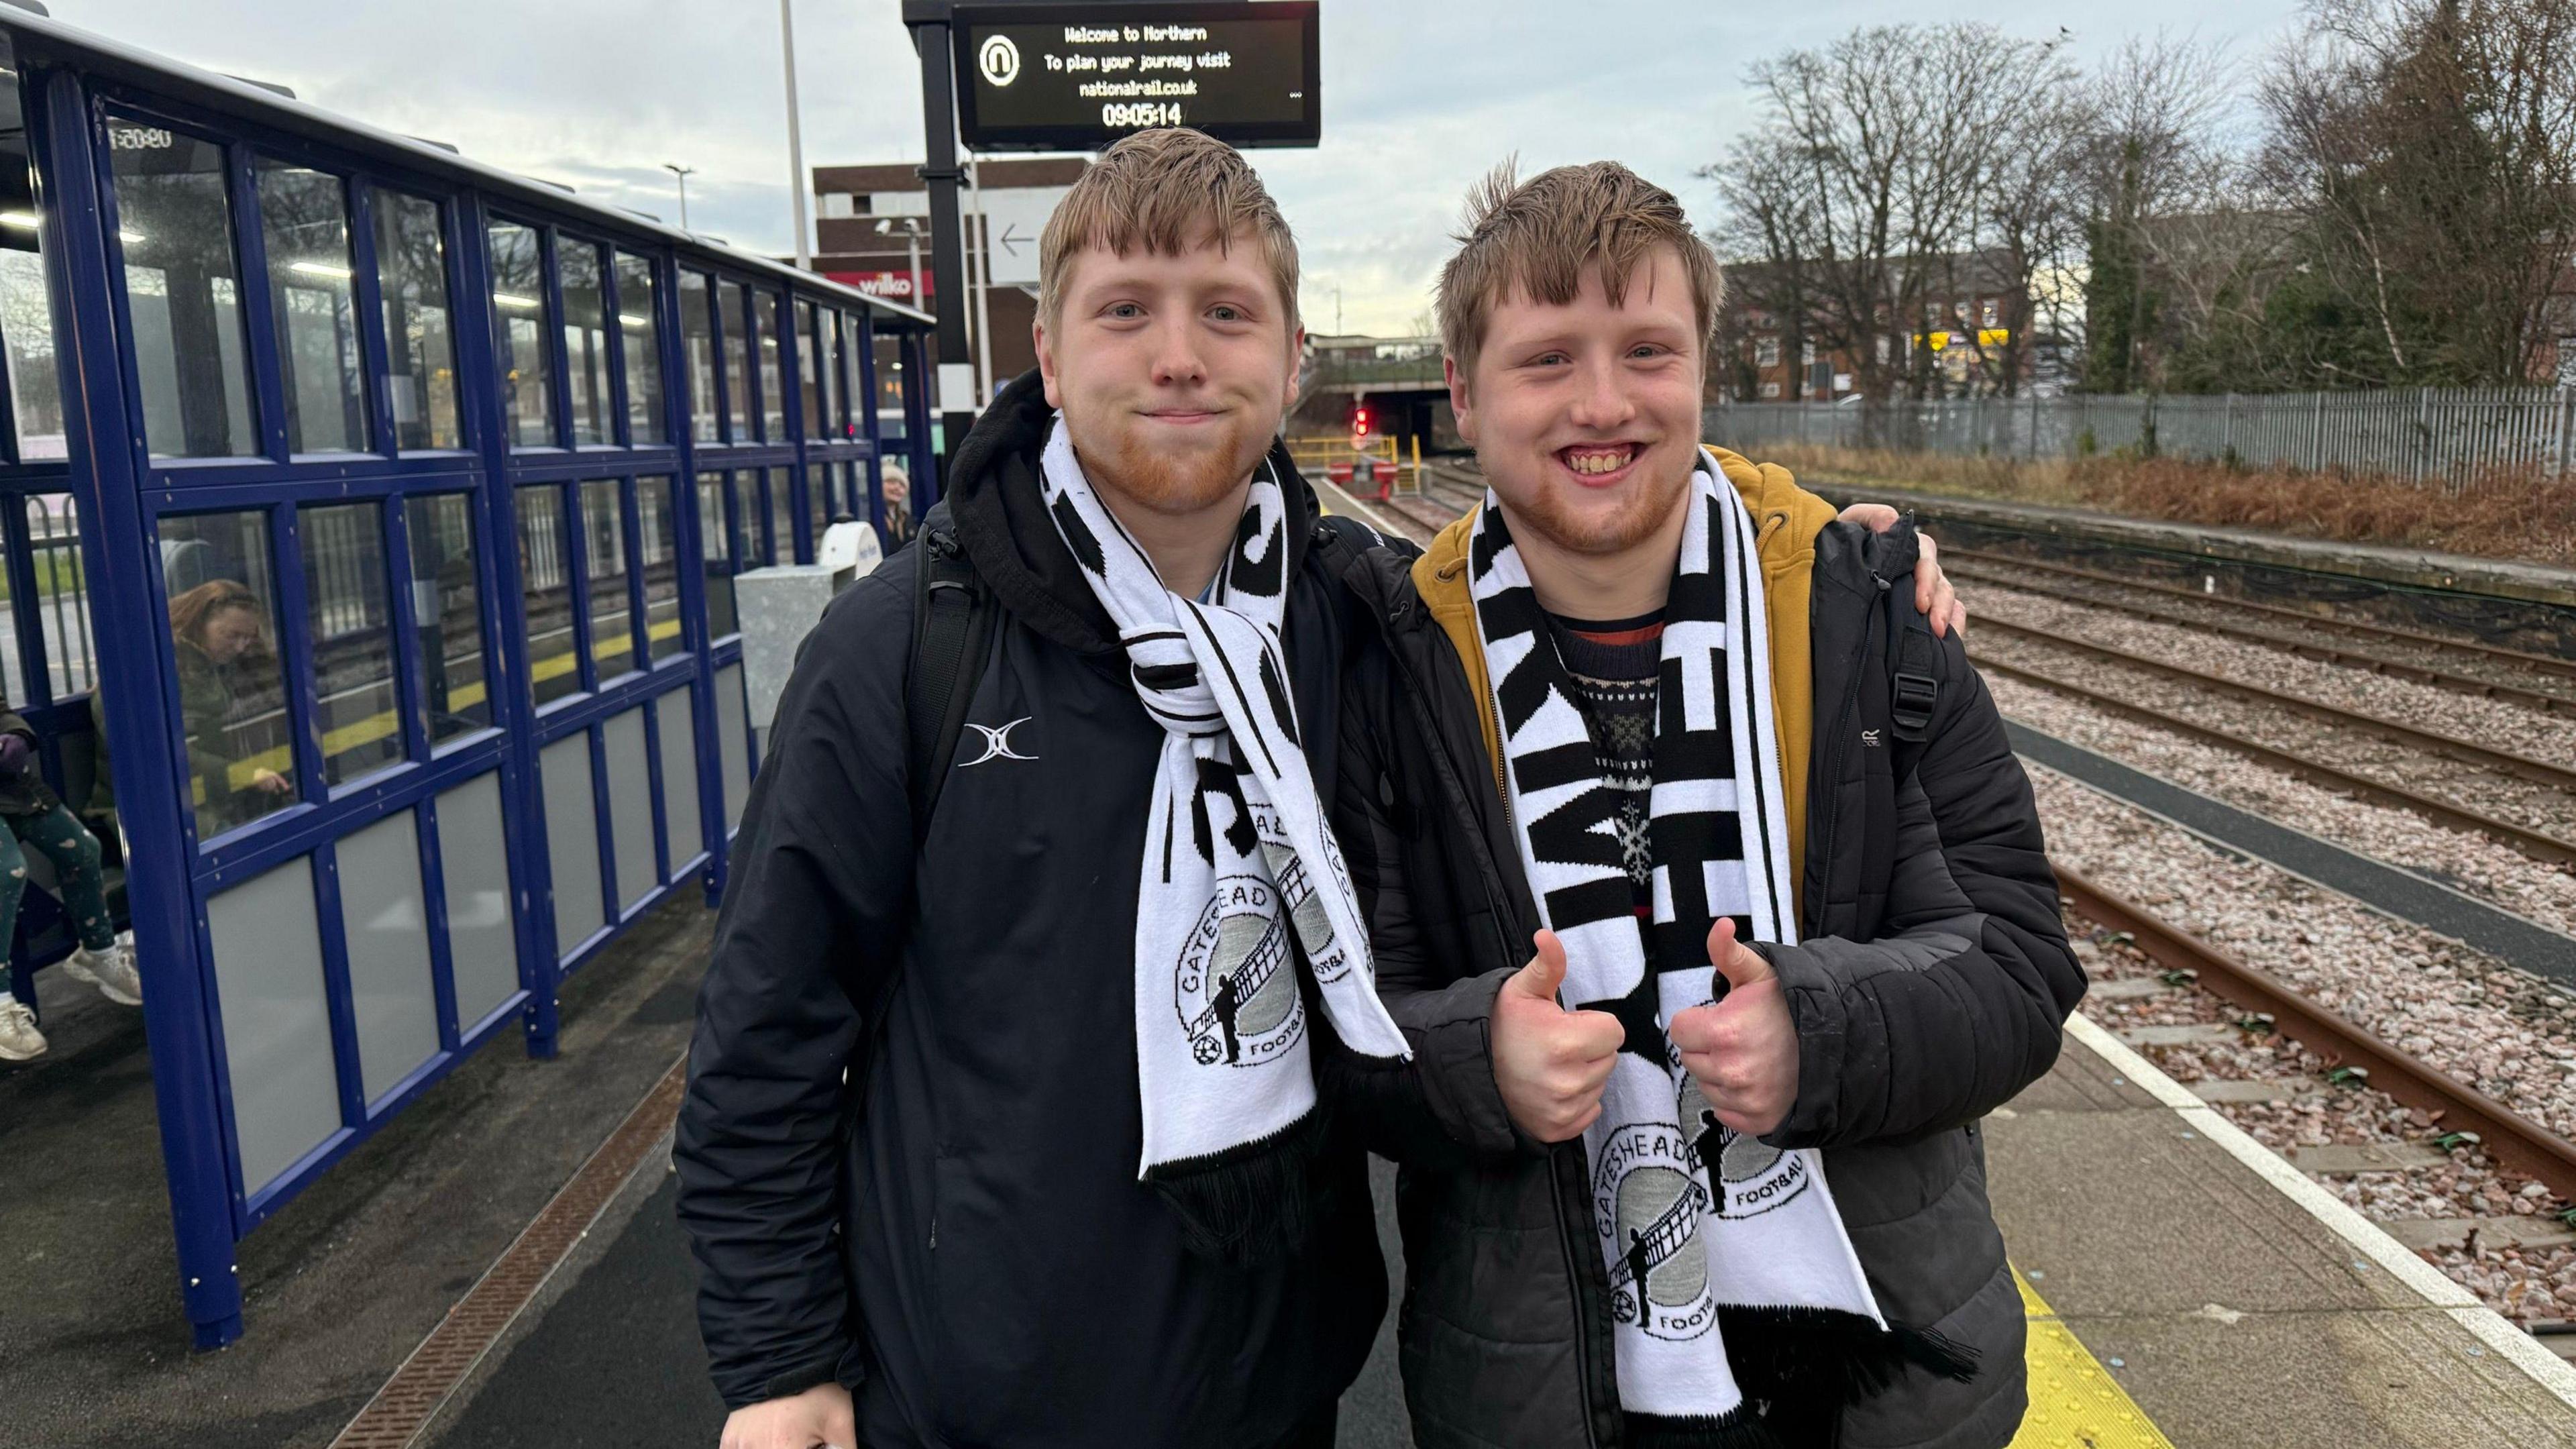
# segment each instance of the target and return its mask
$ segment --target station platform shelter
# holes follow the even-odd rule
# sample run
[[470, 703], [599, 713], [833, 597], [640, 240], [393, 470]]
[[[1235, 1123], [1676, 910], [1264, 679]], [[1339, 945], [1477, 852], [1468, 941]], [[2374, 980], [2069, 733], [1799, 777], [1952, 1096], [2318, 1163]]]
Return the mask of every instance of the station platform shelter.
[[[113, 905], [136, 950], [185, 1312], [202, 1347], [243, 1332], [234, 1245], [477, 1049], [506, 1034], [540, 1057], [556, 1051], [558, 983], [674, 892], [716, 892], [758, 755], [745, 697], [733, 576], [763, 564], [811, 561], [823, 526], [848, 515], [882, 532], [931, 501], [925, 315], [527, 178], [13, 8], [0, 8], [0, 546], [0, 684], [39, 737], [42, 775], [106, 847]], [[19, 999], [74, 942], [61, 913], [31, 889], [11, 959]]]

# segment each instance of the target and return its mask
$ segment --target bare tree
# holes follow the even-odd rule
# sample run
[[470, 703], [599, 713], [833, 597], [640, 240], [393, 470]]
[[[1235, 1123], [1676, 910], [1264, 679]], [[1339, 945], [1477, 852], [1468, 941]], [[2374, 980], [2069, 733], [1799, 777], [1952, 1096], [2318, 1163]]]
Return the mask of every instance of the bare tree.
[[[1728, 317], [1762, 316], [1764, 324], [1752, 331], [1778, 338], [1788, 357], [1802, 360], [1810, 343], [1824, 351], [1850, 346], [1850, 340], [1837, 334], [1822, 311], [1821, 238], [1806, 165], [1798, 141], [1774, 126], [1737, 138], [1725, 164], [1701, 169], [1700, 175], [1717, 183], [1722, 207], [1710, 234], [1721, 255], [1730, 259]], [[1803, 367], [1791, 366], [1786, 398], [1798, 401], [1806, 384]]]
[[1778, 311], [1821, 345], [1848, 355], [1863, 394], [1931, 396], [1950, 384], [1929, 343], [1933, 333], [1959, 336], [1971, 355], [1981, 351], [1982, 317], [1956, 318], [1955, 300], [1992, 287], [2005, 291], [2014, 311], [1982, 372], [2017, 379], [2028, 334], [2031, 281], [2062, 254], [2068, 202], [2064, 186], [2073, 74], [2056, 43], [2019, 39], [1983, 22], [1860, 28], [1820, 49], [1796, 50], [1754, 64], [1748, 77], [1768, 102], [1769, 122], [1712, 170], [1731, 209], [1721, 232], [1741, 255], [1762, 257], [1766, 279], [1799, 303]]
[[2526, 382], [2552, 339], [2551, 309], [2576, 249], [2576, 0], [2317, 0], [2307, 33], [2277, 60], [2262, 89], [2271, 130], [2266, 175], [2310, 223], [2307, 255], [2333, 296], [2367, 317], [2366, 338], [2323, 336], [2312, 350], [2315, 370], [2366, 384], [2502, 384]]
[[2229, 268], [2247, 237], [2237, 163], [2221, 141], [2219, 123], [2235, 91], [2233, 70], [2218, 47], [2161, 35], [2128, 40], [2094, 71], [2081, 102], [2089, 123], [2075, 160], [2088, 262], [2085, 383], [2096, 391], [2125, 391], [2155, 384], [2159, 351], [2170, 353], [2207, 326], [2212, 312], [2232, 296]]

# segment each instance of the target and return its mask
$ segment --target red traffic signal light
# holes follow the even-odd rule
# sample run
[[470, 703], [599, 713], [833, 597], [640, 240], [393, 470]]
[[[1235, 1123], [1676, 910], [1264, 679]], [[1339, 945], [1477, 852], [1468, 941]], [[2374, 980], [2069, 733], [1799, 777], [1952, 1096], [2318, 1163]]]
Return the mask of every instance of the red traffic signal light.
[[1363, 403], [1354, 407], [1351, 424], [1351, 430], [1355, 440], [1364, 440], [1371, 434], [1372, 418], [1369, 408]]

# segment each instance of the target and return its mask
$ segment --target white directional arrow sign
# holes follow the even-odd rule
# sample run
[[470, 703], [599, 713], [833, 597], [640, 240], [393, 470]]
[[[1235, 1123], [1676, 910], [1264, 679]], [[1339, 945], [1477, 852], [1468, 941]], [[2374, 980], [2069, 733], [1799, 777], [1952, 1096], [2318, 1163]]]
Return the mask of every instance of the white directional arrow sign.
[[1039, 243], [1046, 221], [1066, 193], [1065, 187], [1025, 188], [986, 188], [981, 192], [990, 280], [995, 285], [1036, 285], [1039, 281]]

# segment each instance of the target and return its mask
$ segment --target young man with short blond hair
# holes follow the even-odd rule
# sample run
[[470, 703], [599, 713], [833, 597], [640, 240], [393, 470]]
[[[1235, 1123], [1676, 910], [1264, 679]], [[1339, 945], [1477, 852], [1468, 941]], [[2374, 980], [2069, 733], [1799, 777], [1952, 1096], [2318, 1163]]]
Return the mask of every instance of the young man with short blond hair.
[[[1322, 1111], [1317, 1075], [1349, 1055], [1400, 1061], [1406, 1048], [1375, 995], [1355, 898], [1327, 830], [1339, 662], [1352, 602], [1317, 562], [1334, 538], [1275, 436], [1298, 391], [1297, 248], [1260, 181], [1237, 153], [1195, 132], [1162, 130], [1113, 145], [1071, 188], [1043, 235], [1038, 371], [1011, 383], [956, 450], [947, 497], [911, 547], [836, 599], [802, 649], [735, 846], [677, 1134], [681, 1209], [701, 1270], [700, 1322], [729, 1420], [724, 1448], [1215, 1445], [1328, 1449], [1338, 1397], [1366, 1360], [1386, 1295], [1360, 1154]], [[932, 658], [915, 627], [962, 591], [987, 599], [995, 624], [982, 650]], [[914, 769], [927, 678], [962, 673], [964, 749]]]
[[1354, 644], [1346, 677], [1336, 822], [1376, 940], [1380, 992], [1416, 1046], [1411, 1069], [1356, 1079], [1379, 1146], [1401, 1160], [1408, 1291], [1399, 1337], [1416, 1442], [1431, 1449], [1503, 1446], [2003, 1446], [2023, 1413], [2021, 1310], [1985, 1196], [1977, 1120], [2047, 1069], [2085, 981], [2066, 943], [2031, 791], [1954, 633], [1922, 625], [1901, 582], [1918, 562], [1910, 525], [1876, 537], [1844, 522], [1780, 471], [1701, 444], [1701, 398], [1722, 277], [1671, 194], [1606, 161], [1486, 184], [1440, 284], [1439, 312], [1459, 429], [1477, 449], [1491, 492], [1418, 559], [1378, 550], [1365, 563], [1378, 631]]

